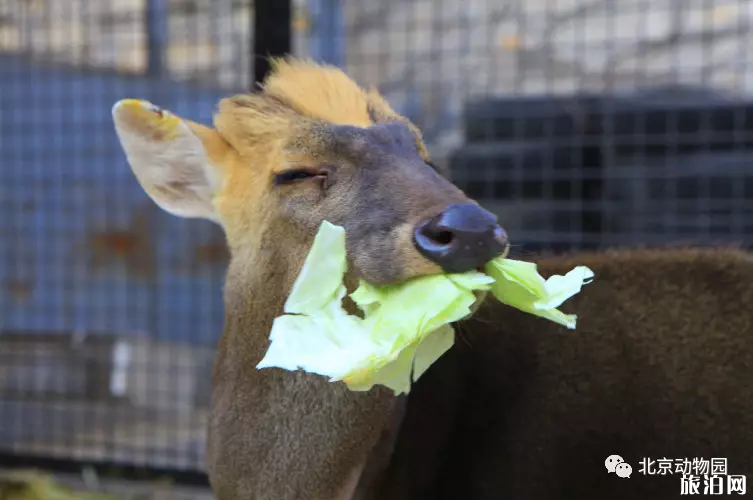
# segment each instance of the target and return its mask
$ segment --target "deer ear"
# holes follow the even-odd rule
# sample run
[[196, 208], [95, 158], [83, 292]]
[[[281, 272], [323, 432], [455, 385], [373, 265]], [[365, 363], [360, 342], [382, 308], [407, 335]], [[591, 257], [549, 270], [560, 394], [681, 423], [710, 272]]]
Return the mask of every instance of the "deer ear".
[[171, 214], [182, 217], [207, 219], [220, 223], [212, 201], [220, 183], [219, 172], [210, 162], [206, 141], [211, 141], [217, 132], [212, 129], [183, 119], [142, 100], [126, 99], [118, 102], [111, 108], [116, 131], [130, 166], [143, 189], [157, 205]]

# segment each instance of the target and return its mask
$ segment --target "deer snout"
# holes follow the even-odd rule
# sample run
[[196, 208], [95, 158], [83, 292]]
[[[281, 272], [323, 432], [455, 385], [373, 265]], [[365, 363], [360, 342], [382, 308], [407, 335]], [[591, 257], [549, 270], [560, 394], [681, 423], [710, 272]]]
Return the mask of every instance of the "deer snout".
[[509, 247], [507, 233], [498, 223], [495, 215], [473, 203], [460, 203], [447, 206], [443, 212], [420, 223], [415, 229], [413, 239], [417, 249], [424, 257], [437, 264], [447, 273], [461, 273], [480, 268], [494, 258], [505, 253]]

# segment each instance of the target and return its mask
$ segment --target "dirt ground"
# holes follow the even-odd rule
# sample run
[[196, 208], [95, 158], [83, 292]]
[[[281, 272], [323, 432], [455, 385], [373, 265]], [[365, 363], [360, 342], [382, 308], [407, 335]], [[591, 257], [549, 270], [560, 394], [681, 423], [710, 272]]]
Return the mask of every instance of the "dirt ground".
[[192, 488], [172, 485], [168, 482], [142, 482], [96, 478], [90, 474], [75, 475], [65, 474], [52, 475], [45, 472], [10, 470], [0, 469], [0, 500], [210, 500], [214, 497], [208, 489], [200, 488]]

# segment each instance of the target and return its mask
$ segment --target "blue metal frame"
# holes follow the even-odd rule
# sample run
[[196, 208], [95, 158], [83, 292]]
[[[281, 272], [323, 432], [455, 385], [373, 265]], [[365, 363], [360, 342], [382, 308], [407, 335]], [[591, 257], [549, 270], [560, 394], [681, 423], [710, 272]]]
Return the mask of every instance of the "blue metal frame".
[[221, 231], [209, 222], [176, 218], [160, 210], [145, 194], [131, 172], [112, 125], [111, 108], [117, 100], [130, 97], [146, 99], [187, 118], [208, 124], [218, 100], [229, 92], [205, 89], [162, 79], [111, 75], [30, 63], [22, 57], [0, 56], [0, 136], [2, 140], [0, 171], [0, 330], [57, 332], [86, 331], [119, 334], [142, 332], [164, 339], [212, 346], [221, 332], [223, 319], [221, 293], [225, 263], [222, 254], [224, 240]]
[[344, 25], [342, 19], [342, 8], [340, 0], [309, 0], [308, 4], [311, 17], [311, 26], [308, 38], [309, 56], [317, 61], [341, 67], [345, 65], [345, 57], [343, 47], [345, 36]]

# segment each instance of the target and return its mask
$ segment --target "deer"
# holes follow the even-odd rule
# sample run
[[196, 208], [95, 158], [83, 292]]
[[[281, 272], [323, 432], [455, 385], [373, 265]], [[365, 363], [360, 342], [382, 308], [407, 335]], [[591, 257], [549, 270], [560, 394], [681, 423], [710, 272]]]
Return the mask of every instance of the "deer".
[[[361, 86], [339, 68], [304, 59], [289, 57], [276, 60], [271, 72], [255, 91], [221, 99], [210, 126], [183, 118], [146, 101], [123, 99], [111, 109], [117, 137], [140, 187], [160, 208], [175, 216], [213, 221], [223, 229], [230, 255], [223, 291], [225, 319], [214, 362], [206, 457], [208, 479], [217, 500], [473, 499], [666, 499], [680, 494], [682, 476], [704, 471], [684, 471], [685, 460], [724, 458], [732, 475], [753, 471], [753, 259], [744, 249], [723, 247], [618, 248], [531, 257], [543, 276], [563, 274], [578, 264], [594, 270], [596, 279], [562, 307], [579, 318], [575, 332], [504, 305], [479, 292], [471, 315], [456, 324], [457, 342], [400, 398], [382, 386], [359, 392], [317, 374], [256, 366], [266, 352], [272, 322], [279, 314], [323, 220], [345, 228], [348, 264], [346, 284], [350, 292], [360, 278], [376, 285], [397, 284], [418, 276], [480, 269], [492, 258], [507, 256], [511, 243], [502, 223], [516, 214], [493, 214], [463, 193], [433, 161], [416, 125], [395, 111], [376, 88]], [[604, 467], [614, 454], [633, 468], [630, 477], [619, 477]], [[651, 460], [675, 460], [670, 474], [651, 473]]]

